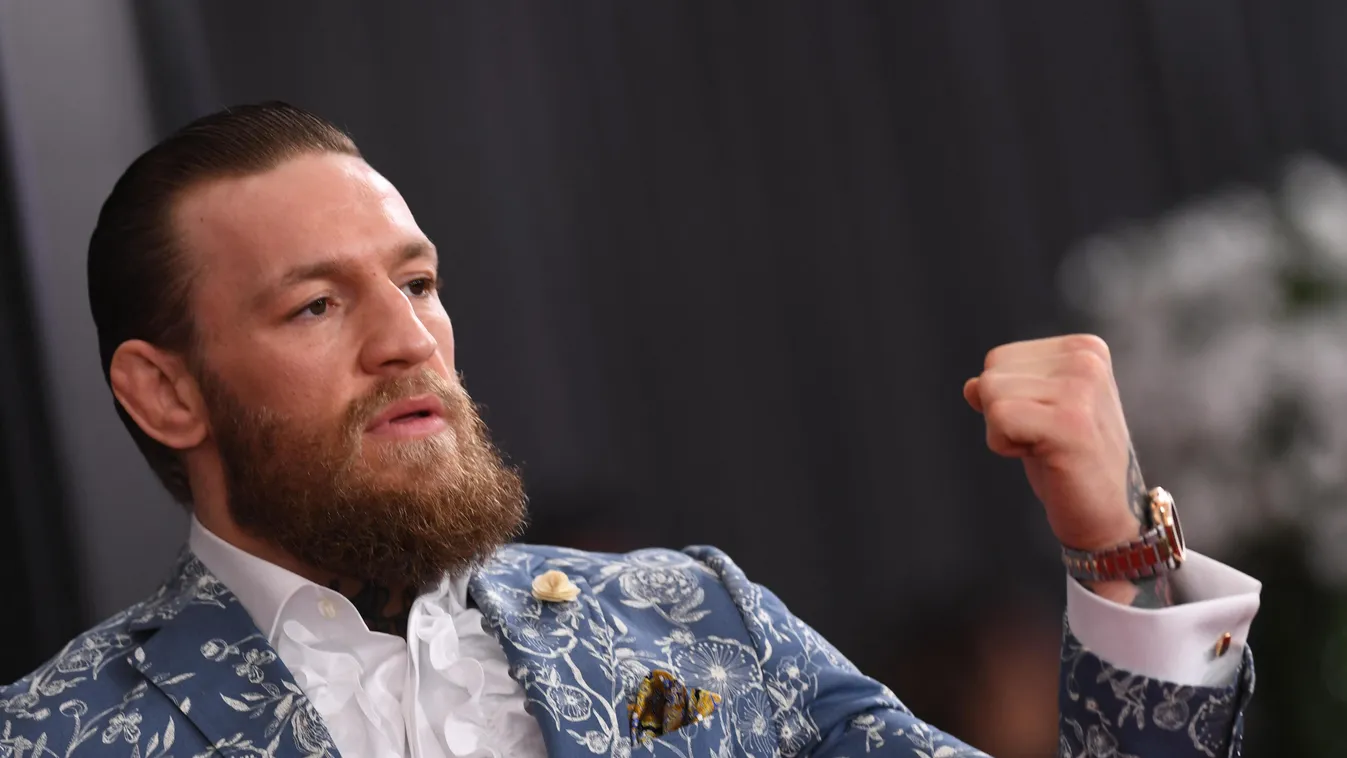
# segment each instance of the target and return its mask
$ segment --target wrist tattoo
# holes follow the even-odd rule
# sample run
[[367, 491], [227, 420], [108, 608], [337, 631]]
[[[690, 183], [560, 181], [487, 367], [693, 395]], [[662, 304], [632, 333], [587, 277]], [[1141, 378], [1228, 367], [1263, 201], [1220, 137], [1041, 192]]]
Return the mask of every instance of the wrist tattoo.
[[1127, 473], [1128, 503], [1131, 511], [1138, 523], [1139, 533], [1144, 532], [1149, 520], [1149, 513], [1150, 497], [1134, 449], [1130, 449], [1129, 454]]
[[[1131, 449], [1129, 453], [1127, 476], [1129, 506], [1138, 523], [1138, 534], [1144, 533], [1149, 527], [1150, 495], [1144, 481], [1135, 450]], [[1131, 603], [1132, 607], [1155, 609], [1174, 605], [1172, 586], [1169, 575], [1160, 575], [1129, 580], [1138, 590]]]
[[1137, 589], [1137, 593], [1129, 605], [1133, 607], [1148, 609], [1155, 609], [1168, 607], [1174, 605], [1172, 587], [1169, 575], [1157, 576], [1131, 580]]

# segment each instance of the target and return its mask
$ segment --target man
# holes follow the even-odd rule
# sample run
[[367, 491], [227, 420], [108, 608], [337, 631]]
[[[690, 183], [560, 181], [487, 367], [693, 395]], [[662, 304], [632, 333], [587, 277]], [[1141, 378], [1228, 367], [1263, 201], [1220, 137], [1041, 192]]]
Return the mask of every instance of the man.
[[[506, 545], [525, 517], [520, 479], [498, 456], [455, 371], [451, 322], [437, 294], [437, 254], [395, 189], [366, 163], [348, 137], [314, 115], [273, 102], [207, 115], [153, 148], [128, 167], [103, 207], [89, 247], [89, 288], [105, 372], [126, 426], [165, 485], [194, 514], [187, 549], [160, 591], [73, 640], [45, 666], [0, 692], [0, 755], [77, 755], [616, 756], [835, 755], [964, 756], [981, 754], [918, 720], [883, 686], [859, 673], [831, 646], [712, 547], [604, 556], [559, 548]], [[1252, 690], [1252, 660], [1243, 642], [1257, 605], [1258, 582], [1200, 556], [1184, 555], [1169, 499], [1142, 484], [1102, 341], [1072, 336], [997, 347], [963, 395], [986, 418], [988, 445], [999, 454], [1020, 458], [1064, 551], [1071, 578], [1061, 678], [1062, 756], [1223, 756], [1238, 753], [1242, 711]]]

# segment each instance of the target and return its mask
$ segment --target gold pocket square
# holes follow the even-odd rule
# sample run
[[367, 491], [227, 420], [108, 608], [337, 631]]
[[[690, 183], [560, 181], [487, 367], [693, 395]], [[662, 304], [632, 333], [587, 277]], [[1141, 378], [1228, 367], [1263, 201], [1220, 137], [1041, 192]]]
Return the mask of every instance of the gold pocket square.
[[699, 723], [709, 716], [721, 701], [721, 695], [697, 688], [689, 688], [668, 672], [658, 669], [651, 672], [642, 682], [628, 703], [628, 709], [633, 743], [643, 744], [688, 725]]

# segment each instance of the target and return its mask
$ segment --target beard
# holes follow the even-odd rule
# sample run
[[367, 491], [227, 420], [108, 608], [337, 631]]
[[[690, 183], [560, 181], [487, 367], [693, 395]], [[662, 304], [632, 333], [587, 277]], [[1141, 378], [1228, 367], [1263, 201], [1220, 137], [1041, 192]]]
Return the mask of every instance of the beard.
[[[506, 465], [489, 438], [485, 425], [462, 385], [428, 370], [419, 374], [383, 381], [365, 396], [353, 401], [341, 417], [326, 425], [289, 419], [268, 408], [247, 407], [216, 375], [201, 370], [201, 384], [223, 465], [229, 513], [238, 526], [253, 537], [268, 541], [313, 568], [341, 577], [398, 586], [427, 587], [447, 574], [470, 570], [515, 536], [523, 526], [526, 499], [518, 472]], [[429, 393], [443, 401], [448, 429], [427, 438], [367, 443], [363, 435], [369, 421], [391, 402]]]

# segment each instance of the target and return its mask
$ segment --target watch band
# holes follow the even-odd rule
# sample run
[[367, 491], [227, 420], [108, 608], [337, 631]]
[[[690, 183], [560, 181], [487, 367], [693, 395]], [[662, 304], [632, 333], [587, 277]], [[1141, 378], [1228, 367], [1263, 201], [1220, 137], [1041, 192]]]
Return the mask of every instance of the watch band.
[[1184, 559], [1184, 539], [1172, 496], [1161, 487], [1150, 490], [1150, 508], [1151, 528], [1140, 536], [1138, 540], [1099, 551], [1079, 550], [1063, 546], [1062, 560], [1069, 574], [1080, 581], [1130, 580], [1160, 575], [1179, 569]]

